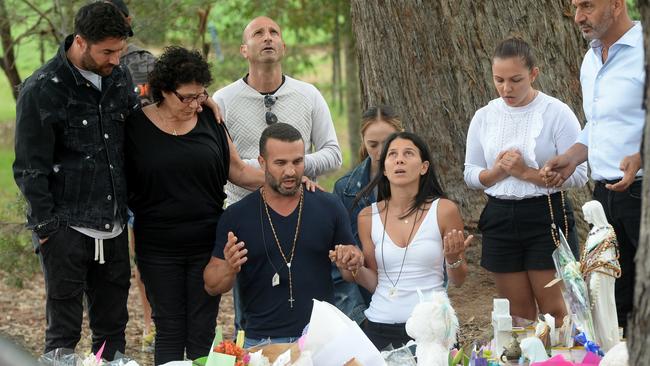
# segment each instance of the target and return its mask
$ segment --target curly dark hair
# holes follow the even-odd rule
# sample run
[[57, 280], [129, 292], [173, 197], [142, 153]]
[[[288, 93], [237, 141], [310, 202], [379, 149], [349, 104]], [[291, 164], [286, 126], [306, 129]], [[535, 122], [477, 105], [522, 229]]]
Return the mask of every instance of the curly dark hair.
[[99, 42], [108, 38], [126, 39], [129, 36], [130, 28], [123, 14], [113, 5], [109, 3], [99, 2], [94, 2], [80, 8], [75, 17], [74, 23], [74, 32], [82, 37], [91, 44]]
[[157, 103], [163, 100], [162, 92], [173, 92], [180, 86], [184, 84], [195, 83], [200, 84], [207, 87], [213, 81], [210, 69], [210, 64], [206, 61], [199, 51], [195, 50], [188, 50], [179, 46], [169, 46], [164, 49], [163, 53], [156, 61], [153, 69], [149, 74], [148, 79], [153, 100]]

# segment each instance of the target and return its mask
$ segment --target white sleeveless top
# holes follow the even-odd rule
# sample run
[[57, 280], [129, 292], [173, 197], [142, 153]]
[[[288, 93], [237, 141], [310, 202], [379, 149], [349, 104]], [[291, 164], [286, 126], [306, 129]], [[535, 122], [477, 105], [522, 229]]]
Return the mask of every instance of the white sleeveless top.
[[[371, 238], [375, 247], [375, 254], [378, 270], [378, 284], [374, 293], [369, 307], [365, 312], [366, 317], [373, 322], [388, 324], [405, 323], [415, 306], [420, 302], [417, 290], [427, 293], [434, 291], [445, 291], [444, 284], [443, 263], [444, 259], [442, 239], [437, 218], [438, 198], [432, 204], [407, 249], [397, 246], [391, 239], [388, 233], [384, 233], [384, 227], [376, 203], [372, 204]], [[383, 245], [383, 262], [382, 259], [382, 236], [384, 236]], [[404, 258], [404, 263], [401, 275], [400, 270]]]

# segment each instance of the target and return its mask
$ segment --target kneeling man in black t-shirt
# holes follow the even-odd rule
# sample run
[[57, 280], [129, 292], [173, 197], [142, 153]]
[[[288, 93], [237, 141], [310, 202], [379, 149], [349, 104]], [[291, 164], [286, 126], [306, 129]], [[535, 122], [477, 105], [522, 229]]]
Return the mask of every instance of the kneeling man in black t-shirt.
[[204, 273], [206, 291], [213, 295], [229, 292], [237, 280], [245, 320], [242, 325], [246, 333], [245, 348], [262, 343], [282, 343], [296, 341], [309, 320], [314, 299], [333, 302], [333, 291], [329, 253], [338, 245], [345, 245], [338, 253], [345, 252], [348, 268], [355, 269], [363, 265], [363, 254], [354, 244], [347, 211], [335, 195], [323, 191], [309, 192], [301, 183], [304, 170], [305, 147], [301, 134], [296, 128], [284, 123], [275, 123], [268, 127], [261, 135], [259, 163], [266, 175], [265, 186], [226, 209], [219, 221], [213, 255]]

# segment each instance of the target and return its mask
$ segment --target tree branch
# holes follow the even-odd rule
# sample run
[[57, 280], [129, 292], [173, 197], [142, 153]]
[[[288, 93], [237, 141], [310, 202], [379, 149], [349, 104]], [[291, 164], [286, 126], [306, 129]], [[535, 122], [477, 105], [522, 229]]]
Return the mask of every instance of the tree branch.
[[[52, 12], [53, 8], [48, 9], [46, 12], [43, 12], [37, 7], [28, 0], [22, 0], [23, 2], [33, 10], [43, 19], [48, 23], [51, 28], [51, 29], [56, 30], [56, 26], [54, 24], [46, 14]], [[55, 36], [55, 40], [58, 44], [60, 42], [60, 38], [58, 36], [56, 32], [53, 32], [54, 38]], [[39, 21], [40, 23], [40, 18]]]

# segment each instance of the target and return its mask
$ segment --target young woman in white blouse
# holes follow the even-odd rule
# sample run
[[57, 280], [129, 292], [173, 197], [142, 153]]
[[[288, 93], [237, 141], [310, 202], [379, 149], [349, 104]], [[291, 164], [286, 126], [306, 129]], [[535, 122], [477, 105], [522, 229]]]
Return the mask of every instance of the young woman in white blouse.
[[379, 172], [357, 197], [359, 199], [377, 189], [377, 202], [363, 209], [358, 215], [358, 229], [365, 259], [365, 266], [353, 271], [345, 267], [343, 248], [338, 246], [334, 258], [345, 280], [356, 282], [373, 294], [369, 307], [365, 312], [366, 320], [363, 325], [363, 329], [375, 346], [381, 350], [391, 344], [396, 348], [410, 341], [404, 324], [419, 301], [418, 292], [445, 291], [444, 279], [445, 261], [449, 282], [460, 287], [466, 277], [467, 267], [464, 258], [465, 249], [472, 237], [464, 239], [463, 222], [457, 207], [452, 201], [442, 198], [443, 194], [437, 180], [428, 148], [418, 136], [408, 132], [400, 132], [391, 135], [386, 141], [379, 160]]
[[538, 308], [541, 313], [549, 313], [555, 317], [557, 326], [561, 325], [566, 312], [559, 286], [543, 287], [554, 278], [553, 251], [560, 240], [554, 226], [562, 230], [576, 254], [577, 244], [572, 209], [561, 189], [583, 186], [587, 180], [587, 166], [582, 164], [560, 189], [548, 187], [537, 172], [548, 159], [564, 152], [576, 141], [580, 128], [577, 118], [566, 104], [533, 88], [532, 84], [539, 74], [530, 46], [521, 38], [508, 38], [496, 47], [492, 65], [493, 81], [500, 97], [491, 101], [475, 113], [468, 130], [464, 178], [470, 188], [484, 190], [489, 198], [479, 220], [479, 228], [483, 235], [481, 265], [494, 274], [498, 296], [509, 300], [511, 312], [521, 325], [536, 319]]

